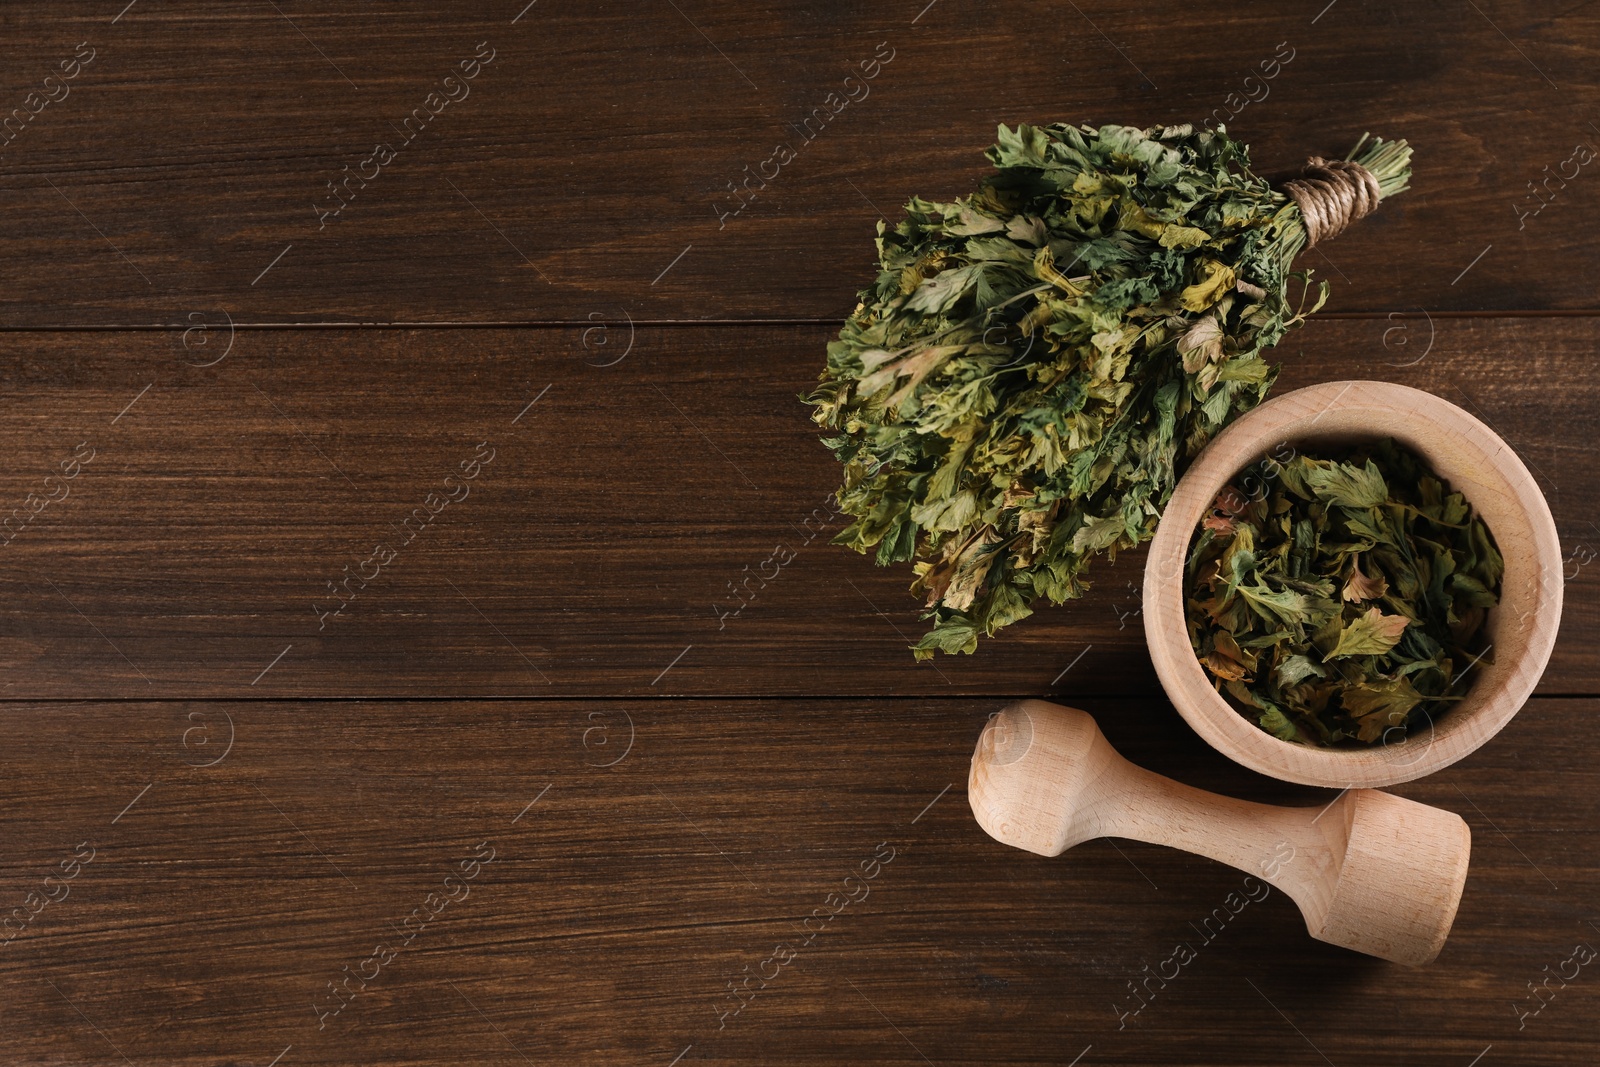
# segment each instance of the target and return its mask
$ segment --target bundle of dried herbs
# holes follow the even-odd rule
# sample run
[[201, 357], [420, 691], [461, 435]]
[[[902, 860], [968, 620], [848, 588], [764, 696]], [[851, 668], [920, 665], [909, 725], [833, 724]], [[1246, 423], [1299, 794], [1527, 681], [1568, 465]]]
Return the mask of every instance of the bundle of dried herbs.
[[1416, 722], [1433, 720], [1466, 692], [1465, 673], [1490, 650], [1478, 647], [1487, 609], [1496, 604], [1504, 564], [1490, 533], [1460, 493], [1450, 491], [1419, 457], [1387, 438], [1322, 460], [1301, 455], [1263, 463], [1268, 475], [1249, 496], [1233, 485], [1223, 492], [1193, 540], [1186, 567], [1187, 625], [1197, 656], [1232, 705], [1263, 728], [1285, 740], [1317, 745], [1392, 740]]
[[[1261, 354], [1322, 303], [1327, 291], [1290, 267], [1311, 237], [1326, 236], [1406, 187], [1411, 152], [1403, 141], [1362, 140], [1348, 162], [1315, 163], [1293, 197], [1250, 172], [1246, 148], [1221, 129], [1023, 126], [1000, 131], [988, 155], [997, 168], [972, 195], [945, 204], [912, 198], [903, 222], [878, 225], [879, 275], [828, 350], [827, 368], [809, 402], [845, 472], [837, 500], [854, 521], [835, 539], [887, 564], [915, 559], [913, 592], [924, 596], [933, 628], [912, 648], [917, 657], [975, 649], [979, 637], [1029, 615], [1035, 596], [1058, 603], [1083, 595], [1090, 559], [1147, 541], [1184, 465], [1224, 424], [1262, 400], [1275, 374]], [[1291, 300], [1290, 278], [1304, 283]]]

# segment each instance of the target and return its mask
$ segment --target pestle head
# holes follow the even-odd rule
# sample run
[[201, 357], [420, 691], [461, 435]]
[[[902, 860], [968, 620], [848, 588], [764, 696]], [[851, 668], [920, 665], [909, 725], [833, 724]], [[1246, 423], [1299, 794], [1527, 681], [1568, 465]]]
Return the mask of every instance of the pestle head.
[[1318, 898], [1316, 906], [1303, 908], [1309, 933], [1317, 939], [1409, 966], [1423, 965], [1436, 958], [1448, 937], [1464, 888], [1470, 860], [1471, 833], [1466, 823], [1457, 814], [1379, 791], [1353, 789], [1328, 816], [1342, 820], [1344, 846], [1337, 858], [1331, 893]]
[[1054, 856], [1095, 834], [1086, 831], [1078, 817], [1078, 800], [1085, 784], [1098, 776], [1113, 753], [1091, 716], [1084, 712], [1037, 700], [1024, 700], [993, 715], [978, 740], [969, 772], [968, 797], [979, 826], [1000, 842], [1044, 856]]

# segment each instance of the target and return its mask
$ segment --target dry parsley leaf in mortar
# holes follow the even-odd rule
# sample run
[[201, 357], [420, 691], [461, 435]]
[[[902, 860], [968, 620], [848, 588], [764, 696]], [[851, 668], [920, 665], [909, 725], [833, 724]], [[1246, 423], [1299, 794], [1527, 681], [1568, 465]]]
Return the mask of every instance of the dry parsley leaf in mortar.
[[1479, 638], [1489, 608], [1497, 603], [1504, 563], [1488, 530], [1460, 493], [1452, 492], [1418, 457], [1388, 438], [1323, 459], [1294, 454], [1286, 462], [1268, 461], [1266, 478], [1251, 498], [1234, 486], [1223, 491], [1192, 543], [1186, 569], [1188, 631], [1198, 658], [1231, 705], [1281, 739], [1316, 745], [1380, 742], [1388, 731], [1435, 719], [1465, 692], [1464, 673], [1487, 652]]

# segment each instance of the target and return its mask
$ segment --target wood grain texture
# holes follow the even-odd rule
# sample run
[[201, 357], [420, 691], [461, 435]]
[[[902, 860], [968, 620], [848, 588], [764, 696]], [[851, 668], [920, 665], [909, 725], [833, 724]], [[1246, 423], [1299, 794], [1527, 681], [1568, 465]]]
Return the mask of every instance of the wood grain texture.
[[[1411, 139], [1418, 151], [1414, 189], [1304, 263], [1335, 282], [1334, 310], [1597, 309], [1596, 251], [1582, 224], [1600, 204], [1600, 183], [1577, 146], [1599, 147], [1600, 10], [1589, 5], [1381, 3], [1346, 0], [1320, 13], [1260, 1], [1229, 6], [1116, 4], [1042, 9], [1016, 0], [996, 4], [548, 3], [391, 2], [353, 5], [74, 1], [0, 12], [1, 117], [20, 111], [0, 146], [0, 263], [4, 263], [3, 317], [8, 326], [169, 325], [224, 308], [239, 322], [543, 322], [625, 312], [650, 320], [842, 318], [873, 271], [872, 225], [914, 194], [944, 201], [971, 191], [998, 121], [1169, 123], [1227, 120], [1265, 173], [1289, 177], [1309, 155], [1343, 154], [1364, 131]], [[455, 90], [442, 81], [480, 51], [494, 58]], [[408, 130], [404, 122], [436, 92], [460, 96]], [[43, 83], [80, 50], [93, 59], [69, 82]], [[844, 82], [878, 54], [891, 57], [868, 82]]]
[[[8, 1062], [209, 1064], [412, 1063], [726, 1063], [1066, 1063], [1092, 1045], [1081, 1064], [1375, 1063], [1459, 1067], [1492, 1045], [1482, 1065], [1584, 1063], [1600, 1008], [1591, 965], [1532, 1017], [1528, 986], [1590, 943], [1600, 882], [1600, 780], [1582, 738], [1600, 708], [1594, 700], [1537, 699], [1490, 747], [1399, 794], [1463, 813], [1474, 833], [1474, 862], [1452, 938], [1433, 966], [1406, 970], [1312, 941], [1294, 904], [1220, 864], [1137, 842], [1088, 842], [1051, 861], [991, 842], [974, 823], [963, 794], [968, 759], [993, 699], [903, 701], [333, 702], [12, 704], [0, 792], [5, 834], [0, 887], [17, 908], [82, 841], [95, 855], [0, 953], [8, 1006], [0, 1053]], [[1335, 794], [1251, 776], [1200, 743], [1169, 708], [1147, 701], [1109, 700], [1089, 704], [1110, 741], [1132, 761], [1207, 789], [1278, 804], [1326, 804]], [[402, 937], [396, 930], [485, 839], [496, 855], [322, 1030], [312, 1002], [332, 1003], [325, 986]], [[1197, 954], [1140, 1009], [1128, 986], [1162, 967], [1180, 942]], [[735, 1015], [727, 984], [759, 971], [770, 978]]]
[[[537, 3], [70, 0], [0, 8], [0, 707], [0, 973], [6, 992], [0, 1062], [50, 1064], [801, 1064], [1548, 1065], [1592, 1062], [1600, 979], [1578, 949], [1600, 940], [1600, 788], [1589, 731], [1600, 708], [1600, 506], [1592, 464], [1600, 428], [1595, 166], [1577, 147], [1600, 145], [1600, 6], [1526, 3], [1104, 4]], [[1267, 804], [1327, 805], [1333, 793], [1254, 776], [1201, 743], [1159, 694], [1138, 618], [1142, 552], [1099, 569], [1089, 598], [1033, 617], [974, 656], [914, 665], [904, 647], [921, 632], [906, 573], [827, 545], [837, 471], [797, 401], [872, 267], [872, 225], [913, 195], [947, 199], [971, 190], [998, 121], [1179, 122], [1222, 118], [1275, 177], [1372, 131], [1417, 146], [1415, 187], [1303, 262], [1333, 283], [1331, 313], [1289, 338], [1280, 389], [1355, 376], [1408, 383], [1461, 403], [1515, 447], [1552, 505], [1568, 584], [1561, 638], [1537, 695], [1488, 746], [1397, 794], [1462, 814], [1473, 831], [1473, 863], [1450, 942], [1432, 966], [1406, 971], [1311, 940], [1291, 901], [1207, 860], [1134, 842], [1090, 841], [1051, 861], [997, 845], [973, 821], [962, 787], [978, 730], [1014, 694], [1083, 705], [1128, 760], [1196, 787]], [[731, 190], [781, 145], [796, 154], [746, 202]]]
[[[143, 332], [0, 335], [0, 359], [11, 368], [0, 425], [2, 511], [44, 507], [0, 552], [0, 658], [6, 698], [955, 694], [1155, 694], [1139, 611], [1142, 552], [1095, 569], [1096, 588], [1084, 601], [1046, 610], [984, 645], [981, 654], [914, 664], [905, 648], [921, 631], [907, 567], [883, 568], [825, 540], [841, 526], [824, 505], [839, 473], [795, 396], [813, 381], [829, 331], [823, 327], [637, 328], [613, 323], [606, 347], [577, 328], [523, 331], [238, 331], [229, 356], [210, 368], [228, 336]], [[1552, 506], [1572, 587], [1543, 693], [1600, 694], [1600, 608], [1591, 594], [1600, 510], [1589, 452], [1600, 427], [1600, 384], [1592, 374], [1595, 318], [1317, 320], [1287, 341], [1280, 389], [1335, 378], [1386, 378], [1427, 388], [1477, 414], [1518, 451]], [[470, 483], [445, 481], [486, 444], [494, 457]], [[396, 525], [464, 487], [420, 533]], [[59, 478], [82, 442], [95, 453], [71, 482]], [[372, 557], [378, 544], [397, 552], [386, 567]]]

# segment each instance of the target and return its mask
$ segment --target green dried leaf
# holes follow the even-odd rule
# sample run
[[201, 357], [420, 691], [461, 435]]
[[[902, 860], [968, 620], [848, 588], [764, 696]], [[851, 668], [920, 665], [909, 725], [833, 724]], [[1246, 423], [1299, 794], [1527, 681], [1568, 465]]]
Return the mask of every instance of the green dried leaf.
[[1332, 659], [1353, 656], [1384, 656], [1398, 644], [1410, 621], [1407, 617], [1385, 615], [1376, 607], [1372, 607], [1365, 614], [1347, 623], [1342, 630], [1337, 643], [1327, 658]]
[[1280, 708], [1269, 706], [1261, 711], [1258, 721], [1261, 727], [1283, 740], [1296, 741], [1301, 740], [1299, 732]]
[[[1277, 680], [1280, 688], [1290, 688], [1310, 677], [1323, 678], [1327, 677], [1327, 671], [1319, 664], [1303, 653], [1286, 657], [1277, 667]], [[1280, 643], [1275, 639], [1272, 644]]]
[[1196, 281], [1182, 290], [1178, 302], [1190, 312], [1201, 312], [1214, 305], [1235, 288], [1237, 276], [1231, 267], [1214, 259], [1206, 259], [1199, 264]]
[[1305, 473], [1305, 482], [1316, 495], [1330, 503], [1353, 508], [1377, 507], [1388, 499], [1388, 489], [1381, 474], [1369, 459], [1365, 467], [1336, 463], [1315, 466]]
[[1188, 373], [1195, 373], [1208, 364], [1220, 361], [1223, 356], [1222, 331], [1214, 315], [1207, 315], [1197, 321], [1183, 334], [1178, 343], [1178, 352], [1182, 359], [1183, 370]]
[[1340, 698], [1343, 708], [1359, 722], [1357, 739], [1369, 743], [1380, 740], [1387, 730], [1405, 727], [1410, 712], [1423, 700], [1423, 695], [1416, 690], [1408, 679], [1404, 676], [1364, 681], [1341, 691]]

